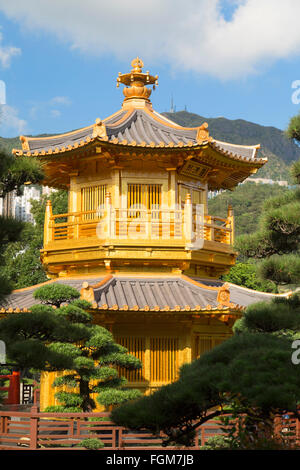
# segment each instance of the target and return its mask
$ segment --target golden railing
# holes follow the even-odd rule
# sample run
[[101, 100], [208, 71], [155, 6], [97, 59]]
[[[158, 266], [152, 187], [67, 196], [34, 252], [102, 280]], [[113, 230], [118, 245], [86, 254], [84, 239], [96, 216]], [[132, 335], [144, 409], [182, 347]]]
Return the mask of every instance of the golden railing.
[[233, 245], [233, 215], [230, 207], [227, 218], [206, 215], [194, 205], [187, 202], [183, 209], [165, 209], [123, 208], [114, 208], [110, 203], [97, 210], [75, 212], [53, 215], [50, 201], [48, 202], [46, 210], [44, 237], [44, 246], [52, 242], [93, 238], [97, 238], [101, 240], [125, 240], [129, 241], [140, 240], [150, 240], [162, 242], [173, 240], [182, 241], [188, 246], [205, 240], [229, 245]]

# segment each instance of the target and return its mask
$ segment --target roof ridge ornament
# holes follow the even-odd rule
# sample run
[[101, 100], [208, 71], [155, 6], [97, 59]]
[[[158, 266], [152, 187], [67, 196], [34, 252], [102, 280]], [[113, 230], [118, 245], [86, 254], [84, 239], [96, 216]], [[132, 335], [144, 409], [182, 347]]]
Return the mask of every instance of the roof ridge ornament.
[[23, 135], [22, 134], [19, 138], [20, 141], [22, 146], [22, 150], [24, 151], [24, 150], [28, 151], [30, 150], [27, 137], [26, 137]]
[[123, 104], [123, 108], [132, 107], [144, 107], [146, 104], [151, 110], [152, 108], [151, 102], [149, 98], [151, 94], [152, 90], [145, 85], [152, 85], [154, 90], [158, 83], [158, 76], [150, 75], [149, 70], [145, 73], [142, 71], [144, 64], [142, 60], [137, 56], [131, 63], [132, 68], [130, 73], [121, 74], [119, 71], [119, 75], [117, 78], [117, 87], [119, 87], [120, 83], [125, 85], [125, 88], [123, 89], [123, 93], [125, 97]]
[[106, 128], [104, 124], [100, 118], [97, 118], [93, 127], [93, 130], [92, 137], [98, 137], [102, 139], [104, 139], [107, 137]]
[[198, 143], [202, 143], [205, 141], [211, 142], [212, 140], [212, 138], [209, 133], [208, 127], [208, 123], [206, 122], [203, 123], [203, 124], [198, 127], [197, 135], [196, 139]]
[[222, 308], [226, 307], [233, 308], [237, 305], [231, 302], [230, 301], [230, 287], [229, 283], [225, 283], [218, 289], [217, 300], [218, 304], [218, 308]]

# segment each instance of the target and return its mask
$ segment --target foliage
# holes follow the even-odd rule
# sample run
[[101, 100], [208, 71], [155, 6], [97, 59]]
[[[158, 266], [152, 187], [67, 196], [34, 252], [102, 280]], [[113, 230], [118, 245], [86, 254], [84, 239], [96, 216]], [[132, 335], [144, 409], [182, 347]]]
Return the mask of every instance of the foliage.
[[230, 439], [226, 436], [222, 435], [214, 435], [216, 436], [209, 437], [201, 448], [201, 450], [230, 450], [231, 448], [231, 443]]
[[[10, 192], [15, 190], [16, 194], [21, 194], [23, 185], [27, 182], [37, 183], [41, 181], [43, 177], [43, 171], [38, 161], [33, 158], [23, 157], [25, 158], [17, 158], [7, 153], [2, 149], [0, 149], [0, 197], [3, 197]], [[10, 277], [5, 274], [5, 251], [7, 246], [12, 243], [16, 243], [24, 226], [23, 223], [10, 217], [0, 216], [0, 299], [2, 300], [12, 290], [13, 286]]]
[[154, 434], [162, 430], [168, 437], [165, 443], [186, 442], [188, 446], [193, 443], [192, 433], [199, 425], [217, 417], [221, 417], [225, 440], [221, 438], [206, 448], [253, 449], [286, 449], [295, 448], [294, 442], [288, 443], [284, 436], [275, 435], [273, 420], [288, 411], [299, 419], [298, 407], [300, 400], [300, 378], [298, 366], [292, 362], [292, 342], [300, 337], [300, 292], [290, 296], [278, 296], [269, 301], [253, 304], [247, 308], [243, 317], [235, 323], [233, 337], [204, 354], [197, 360], [183, 366], [180, 371], [179, 380], [160, 389], [152, 395], [119, 407], [112, 411], [112, 418], [117, 424], [136, 429], [146, 428]]
[[209, 214], [226, 218], [228, 206], [231, 205], [233, 209], [235, 220], [235, 228], [236, 236], [252, 233], [257, 230], [257, 221], [265, 201], [269, 198], [273, 197], [276, 195], [280, 196], [285, 194], [288, 192], [287, 188], [274, 184], [274, 185], [250, 182], [246, 182], [237, 186], [233, 191], [227, 190], [208, 200], [208, 210]]
[[236, 241], [235, 246], [243, 260], [251, 257], [262, 260], [258, 267], [258, 273], [261, 278], [271, 280], [278, 284], [299, 284], [300, 280], [300, 266], [299, 262], [300, 242], [300, 189], [289, 191], [281, 196], [269, 199], [263, 206], [263, 211], [259, 220], [259, 227], [258, 231], [252, 234], [239, 237]]
[[[176, 442], [184, 436], [189, 436], [196, 427], [215, 417], [232, 413], [231, 407], [233, 402], [239, 415], [243, 414], [251, 417], [254, 413], [272, 433], [270, 416], [281, 415], [286, 408], [296, 413], [297, 405], [297, 399], [300, 395], [300, 378], [297, 367], [291, 363], [291, 338], [261, 333], [241, 332], [203, 355], [197, 360], [182, 367], [178, 381], [163, 387], [153, 394], [131, 403], [126, 404], [113, 410], [111, 416], [115, 423], [134, 429], [140, 429], [145, 428], [155, 434], [161, 430], [168, 436], [167, 443]], [[187, 443], [192, 445], [192, 440], [188, 438]]]
[[[237, 264], [222, 278], [226, 281], [252, 289], [267, 292], [277, 292], [277, 286], [273, 279], [262, 275], [264, 269], [258, 261], [273, 255], [277, 249], [284, 249], [289, 250], [295, 247], [297, 236], [297, 229], [286, 221], [285, 228], [283, 220], [295, 220], [295, 204], [297, 204], [297, 191], [290, 191], [278, 185], [256, 184], [249, 182], [237, 187], [235, 191], [225, 191], [209, 201], [209, 212], [225, 217], [229, 203], [233, 206], [235, 217], [235, 225], [237, 234], [243, 234], [236, 237], [235, 248], [238, 253]], [[285, 237], [285, 247], [283, 237], [276, 237], [273, 233], [276, 228], [282, 228], [282, 230], [289, 230], [289, 238]], [[290, 211], [283, 212], [280, 205], [282, 201], [291, 206]], [[264, 214], [258, 224], [260, 210]], [[265, 216], [267, 209], [269, 216]]]
[[[11, 374], [11, 371], [4, 366], [0, 366], [0, 375], [6, 375]], [[4, 401], [7, 396], [7, 392], [5, 391], [0, 390], [0, 406]], [[7, 386], [6, 383], [6, 379], [0, 378], [0, 387], [4, 387]]]
[[289, 123], [286, 132], [287, 137], [292, 140], [300, 141], [300, 113], [291, 118]]
[[242, 318], [235, 323], [233, 330], [237, 334], [248, 332], [253, 333], [266, 333], [278, 336], [278, 335], [287, 336], [293, 339], [299, 338], [300, 326], [300, 293], [296, 293], [289, 297], [275, 297], [269, 302], [260, 302], [250, 305], [246, 310]]
[[222, 429], [224, 434], [210, 437], [201, 448], [201, 450], [279, 450], [299, 450], [299, 446], [295, 444], [294, 439], [287, 439], [283, 436], [270, 436], [266, 437], [264, 433], [264, 422], [262, 422], [260, 432], [251, 433], [252, 422], [246, 422], [241, 416], [232, 414], [234, 415], [222, 417], [220, 419], [224, 427]]
[[[300, 248], [300, 188], [289, 191], [281, 196], [273, 197], [265, 203], [259, 222], [258, 230], [254, 234], [246, 235], [238, 240], [236, 245], [244, 258], [247, 257], [264, 258], [259, 267], [260, 278], [272, 280], [278, 284], [285, 284], [300, 285], [300, 264], [299, 260]], [[290, 120], [286, 133], [287, 137], [292, 141], [300, 142], [300, 113]], [[300, 160], [293, 163], [291, 174], [296, 183], [300, 183]]]
[[264, 279], [271, 279], [278, 284], [284, 285], [285, 284], [291, 285], [295, 285], [299, 284], [300, 280], [300, 256], [297, 254], [289, 254], [287, 255], [274, 255], [268, 258], [260, 265], [259, 270], [260, 276]]
[[32, 367], [42, 371], [62, 371], [63, 375], [57, 377], [53, 385], [59, 389], [56, 396], [61, 404], [58, 408], [52, 406], [48, 411], [92, 411], [96, 406], [94, 395], [99, 403], [105, 406], [115, 405], [139, 397], [141, 393], [136, 390], [126, 388], [127, 380], [123, 377], [119, 377], [116, 367], [120, 367], [130, 370], [134, 370], [141, 367], [141, 362], [133, 356], [129, 355], [127, 349], [115, 342], [111, 333], [104, 328], [92, 323], [93, 317], [87, 310], [91, 305], [87, 302], [79, 299], [79, 291], [69, 286], [57, 282], [42, 286], [34, 292], [34, 297], [43, 303], [32, 306], [30, 312], [6, 317], [0, 323], [0, 338], [4, 340], [8, 346], [8, 353], [12, 361], [20, 368]]
[[229, 273], [221, 277], [225, 282], [229, 282], [234, 284], [243, 286], [247, 288], [264, 292], [277, 292], [277, 287], [274, 282], [261, 280], [258, 276], [257, 273], [258, 266], [252, 262], [244, 262], [246, 263], [237, 262], [237, 264], [231, 268]]
[[88, 438], [81, 441], [78, 445], [79, 447], [83, 447], [89, 450], [97, 450], [104, 447], [104, 443], [99, 439], [92, 438]]
[[294, 179], [295, 183], [300, 183], [300, 160], [296, 162], [292, 165], [291, 172], [291, 174]]
[[44, 226], [44, 222], [47, 199], [51, 201], [53, 214], [62, 214], [68, 212], [68, 192], [64, 190], [58, 190], [53, 192], [49, 195], [43, 195], [40, 200], [31, 200], [31, 212], [34, 218], [35, 223], [41, 228], [45, 227]]
[[[54, 214], [63, 213], [67, 212], [67, 191], [60, 190], [54, 192], [49, 196], [43, 195], [39, 201], [31, 200], [31, 212], [34, 218], [34, 224], [28, 222], [20, 225], [18, 232], [14, 231], [19, 237], [15, 239], [11, 239], [4, 249], [2, 257], [3, 261], [0, 271], [4, 278], [8, 280], [10, 287], [16, 289], [26, 287], [46, 281], [47, 277], [40, 260], [40, 250], [43, 246], [43, 232], [45, 212], [47, 199], [51, 200]], [[1, 218], [0, 220], [0, 235], [1, 233]]]
[[53, 305], [59, 308], [62, 303], [69, 302], [80, 297], [80, 293], [76, 290], [70, 286], [57, 283], [45, 285], [35, 291], [33, 295], [36, 300], [40, 300], [44, 304], [49, 305]]
[[8, 192], [16, 191], [17, 196], [22, 194], [22, 188], [24, 184], [29, 182], [33, 184], [39, 183], [44, 177], [43, 171], [40, 162], [33, 158], [25, 157], [19, 158], [4, 152], [1, 148], [0, 153], [0, 197], [4, 197]]

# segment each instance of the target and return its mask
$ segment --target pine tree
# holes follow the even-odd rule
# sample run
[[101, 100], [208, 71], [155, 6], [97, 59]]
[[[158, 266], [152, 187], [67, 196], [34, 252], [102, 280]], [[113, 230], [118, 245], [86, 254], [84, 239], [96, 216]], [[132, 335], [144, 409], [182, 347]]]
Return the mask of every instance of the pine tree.
[[[154, 434], [162, 431], [167, 435], [166, 444], [192, 445], [196, 428], [210, 419], [234, 413], [234, 417], [246, 417], [245, 438], [238, 443], [241, 449], [252, 440], [252, 444], [271, 442], [274, 438], [274, 418], [281, 415], [287, 411], [299, 419], [300, 387], [299, 365], [292, 361], [294, 339], [300, 339], [300, 294], [295, 293], [292, 297], [278, 297], [269, 302], [259, 302], [248, 307], [242, 319], [237, 321], [234, 326], [234, 336], [204, 354], [197, 360], [183, 366], [177, 381], [161, 388], [150, 396], [146, 396], [134, 402], [122, 405], [113, 410], [111, 416], [116, 424], [135, 429], [147, 429]], [[279, 284], [300, 284], [300, 189], [298, 188], [266, 201], [259, 222], [258, 230], [252, 234], [239, 237], [236, 244], [237, 249], [244, 258], [254, 258], [261, 261], [260, 270], [262, 278], [274, 281]], [[291, 121], [288, 131], [289, 138], [294, 138], [300, 143], [300, 115]], [[296, 183], [300, 184], [300, 161], [292, 166], [292, 172]]]
[[292, 346], [294, 339], [300, 338], [300, 295], [296, 294], [289, 298], [279, 298], [269, 303], [259, 303], [248, 308], [243, 319], [236, 323], [233, 337], [205, 353], [198, 359], [182, 367], [177, 381], [161, 388], [150, 396], [145, 396], [135, 402], [122, 405], [112, 410], [111, 417], [116, 424], [135, 429], [146, 429], [155, 434], [162, 431], [167, 435], [166, 444], [192, 445], [196, 428], [211, 419], [232, 414], [236, 417], [244, 416], [248, 427], [245, 431], [247, 435], [246, 441], [252, 440], [257, 443], [260, 438], [270, 442], [274, 437], [274, 418], [283, 414], [287, 410], [300, 419], [298, 408], [300, 400], [300, 381], [299, 366], [292, 362]]
[[43, 286], [35, 291], [34, 297], [42, 303], [32, 306], [31, 311], [8, 316], [0, 321], [0, 338], [6, 342], [8, 354], [13, 362], [22, 369], [28, 367], [44, 371], [60, 371], [64, 373], [55, 380], [54, 387], [68, 387], [69, 391], [58, 391], [56, 395], [61, 405], [49, 410], [54, 411], [91, 411], [96, 408], [95, 395], [98, 403], [106, 407], [122, 403], [140, 396], [140, 392], [126, 387], [127, 380], [123, 377], [119, 377], [117, 367], [133, 370], [141, 368], [141, 362], [135, 357], [129, 354], [127, 349], [115, 342], [111, 333], [103, 327], [92, 323], [93, 319], [88, 310], [91, 305], [87, 302], [79, 299], [79, 291], [69, 286], [54, 283]]
[[[280, 285], [300, 285], [300, 190], [299, 186], [295, 190], [291, 190], [283, 195], [269, 199], [264, 205], [262, 214], [259, 221], [259, 229], [253, 234], [239, 237], [236, 243], [236, 246], [241, 255], [247, 258], [254, 258], [261, 260], [259, 268], [259, 273], [261, 278], [273, 281]], [[300, 114], [291, 118], [285, 135], [300, 144]], [[296, 185], [300, 184], [300, 161], [292, 163], [291, 174]]]
[[[285, 193], [284, 195], [272, 198], [265, 202], [262, 213], [259, 220], [258, 229], [255, 233], [238, 237], [235, 245], [241, 257], [259, 260], [258, 273], [262, 279], [272, 281], [279, 285], [300, 285], [300, 188], [296, 188]], [[292, 172], [296, 177], [300, 165], [299, 161], [292, 166]]]

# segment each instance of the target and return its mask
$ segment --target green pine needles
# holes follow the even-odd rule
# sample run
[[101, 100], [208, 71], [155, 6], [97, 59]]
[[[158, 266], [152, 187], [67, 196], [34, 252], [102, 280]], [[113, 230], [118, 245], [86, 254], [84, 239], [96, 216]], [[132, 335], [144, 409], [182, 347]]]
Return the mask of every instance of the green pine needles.
[[276, 437], [274, 417], [280, 417], [287, 411], [299, 419], [300, 385], [299, 365], [293, 363], [292, 358], [293, 349], [292, 342], [300, 337], [300, 293], [287, 298], [277, 297], [269, 302], [259, 302], [248, 307], [243, 317], [235, 323], [233, 336], [211, 350], [204, 353], [196, 360], [181, 367], [179, 377], [176, 382], [162, 387], [157, 391], [136, 401], [119, 406], [112, 411], [111, 418], [118, 425], [137, 430], [146, 429], [155, 435], [163, 431], [166, 437], [165, 444], [192, 446], [195, 440], [195, 432], [198, 426], [221, 416], [225, 419], [234, 417], [242, 420], [242, 434], [232, 434], [225, 444], [231, 448], [259, 448], [268, 443], [281, 448], [284, 443]]
[[128, 381], [123, 377], [119, 376], [117, 368], [121, 367], [130, 370], [138, 369], [142, 367], [140, 360], [128, 353], [127, 349], [115, 342], [112, 334], [106, 329], [93, 323], [93, 317], [88, 311], [90, 306], [89, 302], [79, 299], [80, 294], [75, 288], [59, 283], [53, 283], [41, 287], [35, 291], [34, 297], [42, 303], [33, 306], [30, 312], [8, 316], [0, 322], [0, 338], [6, 342], [9, 356], [20, 368], [33, 368], [43, 371], [60, 371], [61, 375], [56, 378], [53, 384], [58, 390], [55, 396], [61, 402], [59, 406], [49, 407], [44, 411], [75, 412], [81, 411], [90, 412], [96, 408], [96, 402], [106, 407], [119, 404], [140, 397], [141, 393], [137, 390], [126, 387]]
[[258, 274], [261, 279], [275, 282], [278, 285], [300, 285], [300, 209], [300, 189], [294, 189], [289, 191], [282, 196], [269, 199], [264, 205], [262, 213], [259, 220], [257, 232], [251, 234], [238, 237], [234, 246], [238, 250], [240, 258], [258, 260]]

